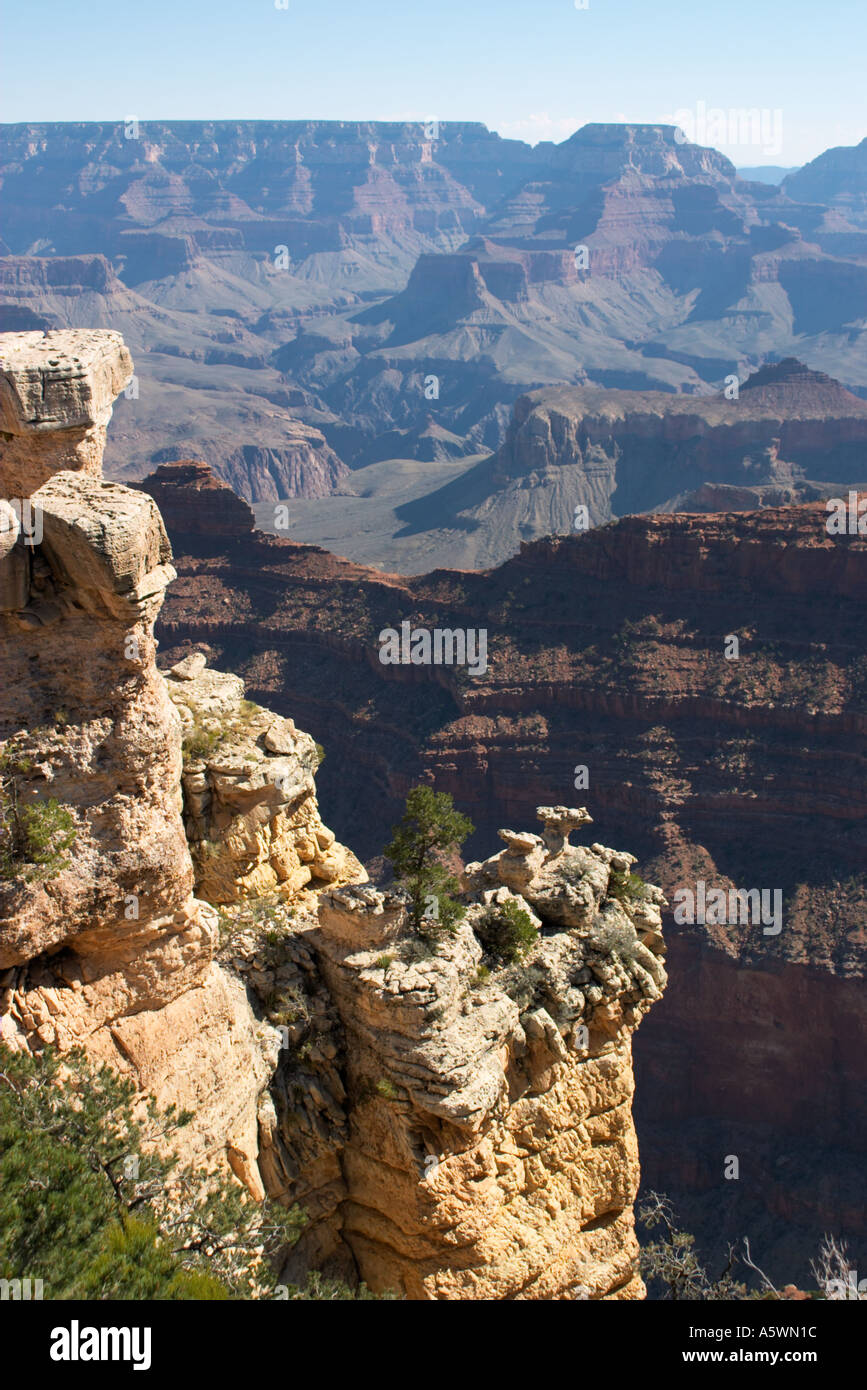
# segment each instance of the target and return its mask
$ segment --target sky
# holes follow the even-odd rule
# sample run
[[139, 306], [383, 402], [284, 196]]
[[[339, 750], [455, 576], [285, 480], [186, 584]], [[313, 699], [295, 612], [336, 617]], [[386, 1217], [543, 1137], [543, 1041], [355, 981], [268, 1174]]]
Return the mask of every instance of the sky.
[[[679, 123], [687, 137], [722, 150], [739, 166], [800, 165], [830, 146], [857, 143], [867, 135], [867, 101], [864, 66], [867, 49], [867, 2], [860, 0], [654, 0], [28, 0], [0, 0], [0, 120], [11, 121], [194, 119], [477, 120], [507, 136], [531, 141], [565, 139], [586, 122], [634, 121]], [[757, 110], [761, 118], [741, 122], [738, 112]]]

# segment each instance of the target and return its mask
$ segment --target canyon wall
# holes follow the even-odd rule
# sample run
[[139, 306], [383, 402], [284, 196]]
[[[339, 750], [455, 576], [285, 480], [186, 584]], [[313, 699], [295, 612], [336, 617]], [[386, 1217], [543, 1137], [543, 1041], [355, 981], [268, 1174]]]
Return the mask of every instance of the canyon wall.
[[[502, 448], [438, 495], [436, 526], [467, 529], [467, 551], [484, 564], [499, 563], [514, 553], [516, 536], [525, 540], [597, 526], [624, 514], [655, 511], [712, 512], [774, 507], [845, 494], [850, 486], [864, 485], [867, 442], [867, 403], [827, 376], [790, 358], [753, 374], [739, 384], [736, 395], [683, 395], [574, 386], [540, 390], [518, 398]], [[423, 530], [428, 498], [402, 512], [410, 526]]]
[[[643, 1297], [632, 1211], [639, 1175], [632, 1106], [632, 1033], [665, 987], [660, 892], [629, 875], [634, 856], [602, 846], [572, 846], [568, 835], [591, 820], [584, 809], [541, 806], [542, 835], [500, 830], [505, 850], [465, 869], [456, 931], [419, 932], [404, 892], [365, 887], [365, 868], [321, 821], [314, 782], [323, 752], [293, 721], [246, 698], [244, 681], [193, 650], [159, 673], [153, 626], [177, 570], [154, 497], [101, 477], [99, 449], [113, 398], [132, 366], [118, 334], [27, 333], [3, 340], [3, 497], [0, 501], [0, 864], [0, 1034], [15, 1049], [78, 1048], [131, 1079], [139, 1094], [193, 1113], [174, 1147], [204, 1180], [214, 1169], [233, 1173], [252, 1196], [300, 1206], [308, 1217], [300, 1239], [282, 1258], [281, 1277], [294, 1282], [313, 1269], [412, 1299], [631, 1299]], [[252, 537], [245, 506], [189, 461], [159, 472], [155, 491], [186, 490], [188, 526], [213, 517], [219, 544]], [[522, 954], [499, 955], [486, 936], [507, 908], [523, 912], [531, 937]], [[198, 540], [211, 549], [215, 536], [203, 523]]]
[[[424, 779], [449, 792], [479, 828], [469, 848], [482, 853], [499, 825], [527, 824], [535, 806], [572, 793], [577, 779], [607, 840], [630, 845], [667, 897], [696, 882], [781, 891], [783, 930], [771, 937], [752, 925], [679, 925], [666, 913], [673, 983], [636, 1040], [638, 1137], [647, 1136], [645, 1177], [693, 1211], [705, 1246], [755, 1230], [781, 1279], [802, 1277], [825, 1229], [857, 1239], [864, 1229], [854, 1192], [867, 1142], [860, 1120], [867, 1074], [853, 1034], [864, 971], [863, 897], [867, 866], [864, 787], [865, 677], [862, 612], [867, 579], [867, 540], [828, 534], [821, 503], [718, 515], [634, 516], [580, 535], [538, 541], [489, 574], [436, 572], [412, 580], [368, 570], [314, 548], [249, 531], [233, 538], [182, 535], [185, 488], [178, 486], [176, 504], [163, 503], [180, 573], [161, 620], [168, 660], [200, 646], [214, 663], [243, 672], [253, 692], [277, 709], [291, 708], [327, 751], [318, 780], [338, 833], [345, 836], [362, 799], [367, 813], [352, 842], [365, 857], [379, 854], [411, 783]], [[377, 634], [406, 620], [421, 628], [487, 628], [489, 669], [476, 678], [460, 667], [381, 664]], [[751, 1160], [749, 1182], [724, 1182], [721, 1158], [734, 1151]], [[738, 658], [725, 659], [729, 636], [738, 636]]]
[[[114, 395], [128, 379], [133, 365], [118, 334], [93, 332], [10, 335], [2, 340], [4, 440], [0, 466], [3, 488], [0, 576], [3, 681], [0, 721], [4, 782], [4, 829], [9, 830], [12, 802], [24, 814], [53, 803], [69, 821], [52, 838], [62, 849], [42, 867], [13, 843], [0, 887], [3, 1037], [17, 1046], [83, 1046], [94, 1059], [106, 1060], [160, 1102], [193, 1110], [194, 1120], [181, 1131], [184, 1159], [208, 1167], [228, 1164], [258, 1197], [264, 1192], [258, 1166], [260, 1106], [277, 1063], [279, 1035], [256, 1015], [239, 975], [218, 962], [218, 914], [197, 890], [236, 874], [239, 892], [247, 881], [302, 887], [321, 871], [321, 884], [359, 876], [360, 865], [337, 845], [316, 813], [313, 743], [280, 717], [242, 705], [243, 683], [195, 708], [200, 729], [217, 712], [221, 736], [243, 763], [222, 765], [211, 818], [219, 820], [228, 868], [213, 854], [194, 865], [184, 824], [196, 849], [196, 831], [182, 788], [204, 770], [188, 757], [182, 785], [182, 730], [194, 720], [189, 707], [201, 682], [165, 681], [156, 668], [153, 624], [175, 570], [160, 513], [149, 496], [101, 478], [101, 449]], [[320, 837], [306, 870], [296, 854], [312, 835]], [[266, 768], [255, 785], [242, 772], [252, 757]], [[229, 737], [240, 722], [244, 737]]]

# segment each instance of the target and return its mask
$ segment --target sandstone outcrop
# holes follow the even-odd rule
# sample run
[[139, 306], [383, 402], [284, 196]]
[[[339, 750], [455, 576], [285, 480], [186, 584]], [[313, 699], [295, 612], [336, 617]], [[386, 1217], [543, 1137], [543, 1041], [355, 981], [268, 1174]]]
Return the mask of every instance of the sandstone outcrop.
[[782, 189], [791, 199], [814, 204], [829, 203], [847, 214], [857, 226], [864, 227], [867, 222], [867, 195], [864, 188], [867, 183], [867, 136], [856, 145], [835, 147], [825, 151], [799, 169], [788, 175], [783, 182]]
[[[546, 848], [542, 837], [501, 831], [507, 849], [465, 870], [464, 917], [453, 934], [427, 946], [409, 925], [404, 895], [365, 886], [325, 892], [313, 941], [346, 1035], [346, 1085], [351, 1101], [343, 1162], [346, 1185], [343, 1232], [369, 1285], [427, 1299], [642, 1298], [631, 1209], [638, 1183], [637, 1147], [631, 1117], [631, 1033], [664, 988], [659, 890], [640, 887], [625, 895], [615, 874], [619, 856], [598, 844], [589, 849], [568, 844]], [[508, 901], [531, 914], [540, 934], [524, 959], [482, 968], [485, 950], [474, 926]], [[571, 812], [572, 825], [589, 819], [584, 812]]]
[[294, 898], [304, 889], [339, 882], [361, 882], [368, 877], [362, 865], [321, 822], [315, 795], [314, 775], [321, 759], [313, 738], [297, 730], [292, 720], [275, 715], [243, 698], [244, 685], [239, 677], [205, 669], [205, 656], [194, 654], [172, 668], [166, 676], [167, 690], [181, 718], [185, 753], [182, 779], [186, 831], [194, 863], [196, 892], [211, 903], [223, 904], [272, 893], [277, 887]]
[[0, 369], [0, 496], [26, 498], [62, 468], [98, 476], [101, 472], [106, 430], [115, 398], [132, 377], [132, 360], [119, 334], [106, 332], [34, 331], [2, 335]]
[[[221, 682], [212, 672], [170, 684], [187, 692], [175, 705], [155, 663], [154, 621], [172, 577], [171, 551], [156, 503], [144, 493], [104, 480], [99, 474], [105, 426], [113, 397], [132, 365], [117, 333], [18, 335], [0, 341], [5, 365], [0, 381], [5, 418], [17, 428], [3, 455], [2, 478], [19, 506], [0, 505], [0, 634], [3, 674], [0, 710], [4, 829], [9, 827], [10, 798], [26, 810], [56, 803], [68, 819], [63, 851], [44, 869], [25, 854], [9, 863], [0, 883], [0, 1017], [5, 1040], [26, 1048], [83, 1046], [93, 1058], [109, 1062], [157, 1100], [194, 1111], [194, 1121], [182, 1131], [183, 1157], [206, 1166], [228, 1163], [256, 1197], [265, 1193], [258, 1165], [260, 1107], [278, 1062], [280, 1035], [259, 1016], [239, 972], [217, 962], [219, 914], [194, 891], [197, 876], [184, 829], [201, 848], [182, 788], [182, 736], [193, 704], [202, 727], [217, 713], [223, 734], [241, 705], [242, 683], [225, 676], [219, 699], [208, 696]], [[199, 822], [213, 838], [201, 887], [226, 902], [228, 874], [242, 863], [230, 896], [282, 883], [286, 897], [317, 876], [320, 884], [363, 873], [319, 820], [312, 777], [318, 760], [313, 742], [285, 720], [244, 706], [243, 739], [229, 742], [241, 768], [268, 761], [280, 787], [222, 764], [214, 774], [212, 814]], [[191, 770], [205, 781], [211, 770], [199, 762]]]

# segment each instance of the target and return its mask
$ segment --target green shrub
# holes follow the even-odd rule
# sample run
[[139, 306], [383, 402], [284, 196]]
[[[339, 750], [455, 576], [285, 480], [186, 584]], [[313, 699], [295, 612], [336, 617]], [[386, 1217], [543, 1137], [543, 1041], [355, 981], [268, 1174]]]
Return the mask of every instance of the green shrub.
[[590, 938], [590, 943], [597, 952], [619, 956], [622, 961], [627, 964], [635, 961], [637, 952], [641, 944], [636, 932], [631, 925], [603, 921], [598, 931]]
[[734, 1279], [732, 1271], [741, 1262], [745, 1268], [757, 1269], [751, 1259], [748, 1241], [744, 1240], [745, 1258], [739, 1256], [731, 1245], [725, 1266], [716, 1278], [707, 1271], [695, 1252], [695, 1236], [678, 1228], [670, 1201], [665, 1195], [650, 1191], [642, 1201], [637, 1214], [638, 1232], [658, 1233], [654, 1238], [641, 1245], [640, 1270], [647, 1283], [649, 1298], [670, 1301], [737, 1301], [767, 1297], [769, 1289], [772, 1297], [780, 1297], [760, 1270], [763, 1287], [757, 1290], [749, 1290], [744, 1283]]
[[376, 1082], [375, 1089], [377, 1095], [384, 1099], [393, 1101], [398, 1099], [400, 1095], [399, 1090], [389, 1078], [381, 1078]]
[[647, 895], [647, 886], [642, 878], [637, 873], [610, 869], [607, 897], [619, 901], [625, 901], [629, 899], [644, 899]]
[[488, 907], [474, 929], [488, 954], [501, 963], [512, 964], [521, 960], [538, 940], [538, 932], [527, 912], [514, 900], [508, 900], [503, 904], [493, 904]]
[[190, 730], [185, 733], [182, 748], [184, 757], [189, 760], [197, 760], [207, 758], [216, 748], [221, 739], [223, 730], [215, 729], [209, 729], [200, 723], [196, 721]]
[[67, 857], [77, 841], [72, 813], [54, 798], [24, 799], [20, 778], [30, 770], [30, 762], [7, 751], [0, 758], [0, 878], [7, 880], [19, 879], [28, 882], [44, 882], [70, 866], [71, 859]]
[[331, 1301], [357, 1300], [362, 1301], [400, 1301], [400, 1296], [390, 1291], [380, 1294], [374, 1294], [363, 1282], [355, 1290], [342, 1281], [324, 1277], [318, 1272], [312, 1272], [308, 1276], [304, 1287], [292, 1285], [285, 1286], [287, 1298], [292, 1301], [310, 1300]]
[[434, 958], [437, 953], [437, 944], [430, 935], [425, 935], [399, 942], [399, 959], [406, 964], [416, 964]]
[[310, 1015], [308, 1002], [298, 985], [290, 983], [269, 991], [263, 1002], [267, 1019], [273, 1026], [290, 1025], [297, 1022], [310, 1023]]
[[50, 1047], [36, 1055], [13, 1051], [0, 1041], [0, 1172], [0, 1278], [42, 1277], [47, 1299], [207, 1300], [257, 1296], [275, 1281], [269, 1258], [295, 1242], [306, 1219], [299, 1210], [250, 1201], [235, 1182], [182, 1167], [172, 1148], [175, 1135], [193, 1116], [174, 1107], [160, 1110], [152, 1100], [143, 1105], [132, 1084], [103, 1064], [96, 1066], [79, 1051], [66, 1052], [61, 1060]]

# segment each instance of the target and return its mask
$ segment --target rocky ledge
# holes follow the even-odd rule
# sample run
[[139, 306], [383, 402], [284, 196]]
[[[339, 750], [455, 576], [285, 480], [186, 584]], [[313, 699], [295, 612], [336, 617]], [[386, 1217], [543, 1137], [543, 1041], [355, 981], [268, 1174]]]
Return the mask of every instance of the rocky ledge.
[[0, 334], [0, 430], [7, 436], [0, 461], [0, 497], [27, 497], [61, 468], [101, 475], [106, 431], [115, 398], [132, 378], [132, 360], [120, 334], [106, 331], [50, 330]]
[[195, 653], [175, 665], [166, 676], [166, 686], [182, 722], [184, 759], [182, 779], [185, 827], [196, 873], [196, 892], [217, 905], [269, 893], [278, 888], [294, 897], [309, 886], [323, 887], [336, 881], [366, 881], [363, 866], [321, 821], [315, 795], [315, 773], [322, 755], [311, 736], [296, 729], [293, 722], [244, 699], [244, 683], [238, 676], [206, 669], [205, 655]]
[[[313, 944], [346, 1037], [346, 1088], [350, 1101], [344, 1170], [343, 1233], [368, 1284], [427, 1299], [549, 1299], [642, 1297], [631, 1206], [638, 1186], [638, 1153], [632, 1119], [631, 1032], [665, 988], [659, 893], [630, 872], [634, 857], [600, 846], [572, 846], [568, 833], [590, 819], [584, 810], [538, 808], [545, 835], [500, 831], [505, 848], [485, 862], [468, 864], [462, 882], [464, 915], [454, 931], [421, 936], [412, 924], [403, 892], [353, 886], [324, 892]], [[509, 906], [526, 914], [536, 933], [527, 950], [504, 961], [491, 946], [491, 927]]]
[[[570, 845], [569, 834], [591, 821], [584, 808], [540, 807], [543, 835], [502, 831], [503, 851], [466, 869], [455, 932], [417, 929], [403, 893], [365, 885], [365, 870], [320, 821], [314, 779], [321, 752], [291, 721], [246, 700], [240, 677], [208, 669], [203, 653], [191, 652], [164, 676], [156, 669], [153, 625], [175, 571], [163, 522], [153, 497], [101, 478], [101, 428], [129, 361], [118, 335], [88, 333], [65, 344], [69, 367], [39, 344], [6, 343], [0, 397], [24, 404], [0, 443], [0, 615], [0, 871], [0, 1031], [15, 1049], [80, 1048], [132, 1079], [139, 1093], [193, 1112], [179, 1154], [203, 1173], [227, 1166], [256, 1200], [269, 1194], [308, 1213], [304, 1234], [285, 1259], [284, 1279], [316, 1269], [416, 1299], [641, 1298], [632, 1211], [639, 1171], [632, 1118], [631, 1032], [664, 987], [659, 891], [640, 883], [629, 854]], [[497, 931], [517, 915], [524, 936], [505, 951]], [[40, 415], [39, 401], [51, 401], [59, 368], [61, 405]], [[21, 524], [27, 498], [38, 521], [32, 532]]]

